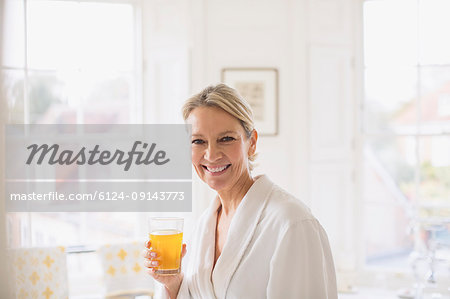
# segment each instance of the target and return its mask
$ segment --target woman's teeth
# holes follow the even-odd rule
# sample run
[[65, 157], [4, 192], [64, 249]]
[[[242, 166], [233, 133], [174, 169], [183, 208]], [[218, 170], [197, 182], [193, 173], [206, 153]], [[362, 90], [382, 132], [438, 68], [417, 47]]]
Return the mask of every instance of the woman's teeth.
[[207, 170], [214, 173], [219, 172], [220, 172], [226, 169], [229, 165], [224, 165], [226, 166], [218, 167], [214, 167], [216, 168], [206, 166]]

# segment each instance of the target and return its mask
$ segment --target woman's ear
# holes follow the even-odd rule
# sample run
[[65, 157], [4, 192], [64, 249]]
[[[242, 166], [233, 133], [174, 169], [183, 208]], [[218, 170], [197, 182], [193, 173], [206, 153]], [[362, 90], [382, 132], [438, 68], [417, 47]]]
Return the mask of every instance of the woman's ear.
[[251, 133], [250, 139], [249, 137], [250, 145], [248, 155], [250, 156], [254, 154], [255, 154], [256, 150], [256, 146], [258, 137], [258, 134], [256, 130], [254, 129]]

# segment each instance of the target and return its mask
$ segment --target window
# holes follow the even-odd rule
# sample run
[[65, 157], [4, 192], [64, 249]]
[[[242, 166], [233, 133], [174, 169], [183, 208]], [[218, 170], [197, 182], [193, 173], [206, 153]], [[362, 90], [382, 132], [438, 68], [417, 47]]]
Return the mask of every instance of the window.
[[[138, 1], [109, 1], [5, 0], [4, 45], [1, 69], [8, 110], [8, 124], [19, 124], [115, 124], [138, 123], [143, 120], [138, 112], [141, 101], [139, 88], [141, 79], [139, 49]], [[8, 247], [51, 246], [65, 246], [70, 251], [89, 248], [105, 243], [135, 240], [143, 230], [141, 213], [9, 213], [7, 217]], [[86, 279], [85, 275], [99, 274], [100, 268], [94, 266], [99, 262], [81, 261], [80, 257], [71, 255], [68, 259], [69, 267], [78, 271], [68, 271], [71, 283]]]
[[450, 115], [448, 111], [448, 100], [450, 96], [450, 41], [448, 37], [450, 2], [445, 0], [374, 0], [363, 2], [364, 35], [364, 97], [362, 111], [362, 131], [364, 143], [363, 162], [363, 194], [365, 218], [365, 265], [395, 268], [410, 271], [411, 257], [424, 257], [434, 252], [437, 258], [449, 253], [445, 246], [450, 245]]

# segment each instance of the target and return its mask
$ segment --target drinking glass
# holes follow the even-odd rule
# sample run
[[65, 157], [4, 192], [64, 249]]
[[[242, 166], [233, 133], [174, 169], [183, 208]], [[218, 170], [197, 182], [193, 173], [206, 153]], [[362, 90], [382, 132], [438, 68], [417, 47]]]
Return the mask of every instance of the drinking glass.
[[149, 238], [151, 242], [151, 250], [157, 252], [157, 259], [159, 262], [159, 266], [155, 268], [155, 273], [163, 275], [170, 275], [180, 273], [180, 266], [182, 246], [183, 230], [183, 218], [173, 217], [153, 217], [149, 219]]

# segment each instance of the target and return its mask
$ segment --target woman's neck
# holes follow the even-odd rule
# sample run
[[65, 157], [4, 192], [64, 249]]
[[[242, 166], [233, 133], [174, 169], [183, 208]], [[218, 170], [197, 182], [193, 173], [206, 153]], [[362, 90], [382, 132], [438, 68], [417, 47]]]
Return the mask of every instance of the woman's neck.
[[229, 217], [234, 215], [234, 213], [245, 195], [248, 191], [252, 185], [254, 181], [249, 175], [240, 182], [233, 187], [228, 190], [223, 190], [218, 192], [219, 198], [221, 202], [221, 209], [220, 211], [222, 215], [221, 216]]

